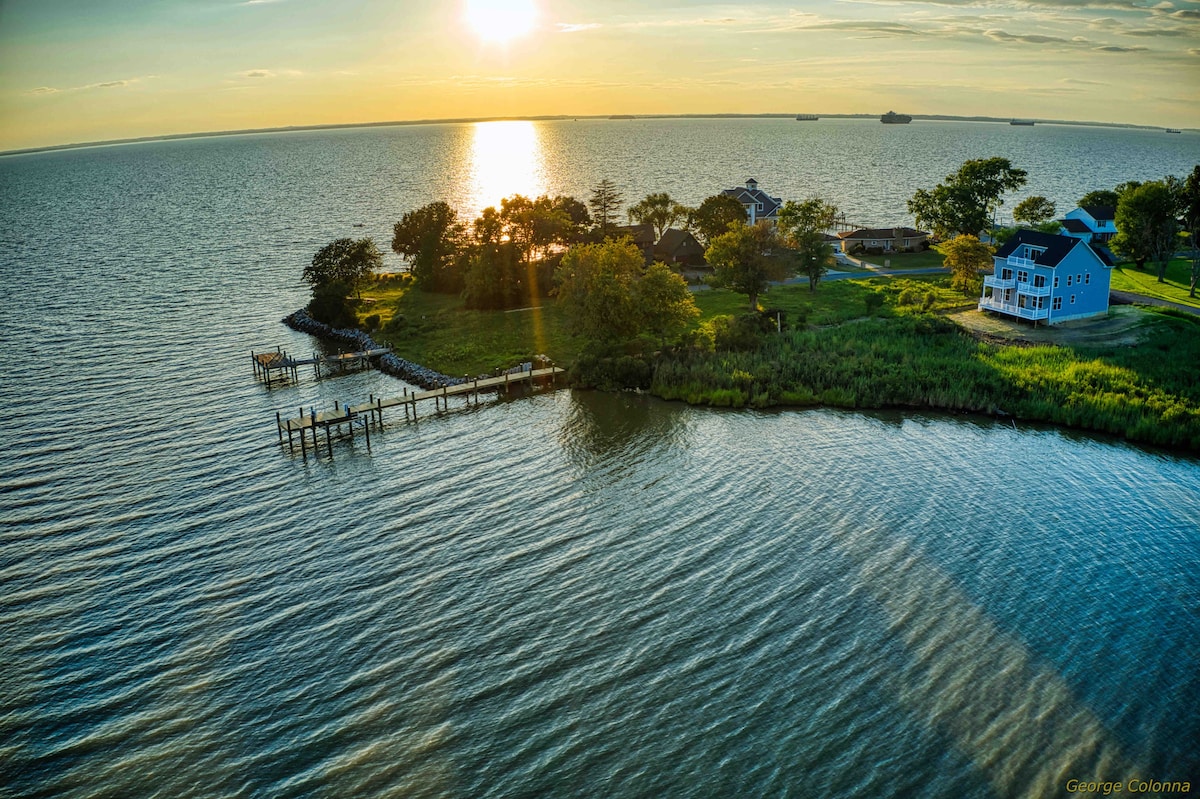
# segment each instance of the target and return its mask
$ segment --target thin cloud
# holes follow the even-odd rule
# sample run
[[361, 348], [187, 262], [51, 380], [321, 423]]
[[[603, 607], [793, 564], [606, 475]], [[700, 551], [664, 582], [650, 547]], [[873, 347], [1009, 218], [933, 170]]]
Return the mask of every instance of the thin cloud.
[[278, 69], [274, 70], [270, 69], [257, 68], [236, 73], [238, 77], [249, 79], [270, 79], [278, 77], [298, 77], [304, 74], [302, 71], [291, 69]]
[[984, 36], [997, 41], [1014, 42], [1033, 44], [1081, 44], [1086, 41], [1080, 37], [1070, 40], [1060, 37], [1038, 34], [1013, 34], [997, 29], [985, 31]]
[[1148, 51], [1149, 48], [1142, 46], [1134, 46], [1128, 47], [1112, 45], [1095, 47], [1094, 49], [1101, 52], [1120, 53], [1141, 52]]
[[96, 90], [105, 90], [123, 88], [134, 86], [145, 80], [154, 78], [154, 75], [136, 78], [107, 81], [71, 87], [62, 88], [46, 86], [38, 87], [25, 92], [26, 96], [45, 96], [63, 93], [82, 92]]
[[1200, 48], [1189, 48], [1187, 52], [1189, 55], [1196, 56], [1200, 56]]
[[1138, 37], [1176, 37], [1189, 35], [1187, 31], [1180, 29], [1130, 29], [1122, 31], [1123, 35]]
[[802, 24], [796, 28], [803, 30], [825, 30], [859, 32], [896, 36], [919, 36], [923, 33], [905, 24], [886, 21], [865, 21], [841, 20]]
[[571, 33], [595, 29], [602, 27], [600, 23], [557, 23], [557, 28], [560, 33]]

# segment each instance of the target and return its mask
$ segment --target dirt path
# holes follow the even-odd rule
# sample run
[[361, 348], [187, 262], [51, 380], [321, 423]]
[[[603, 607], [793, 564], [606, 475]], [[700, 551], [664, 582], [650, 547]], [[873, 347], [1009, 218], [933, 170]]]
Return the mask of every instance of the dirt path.
[[1123, 346], [1137, 344], [1154, 328], [1154, 315], [1132, 305], [1112, 306], [1109, 315], [1071, 321], [1055, 325], [1033, 327], [1030, 323], [974, 310], [952, 313], [946, 315], [977, 336], [991, 340], [1022, 344], [1041, 344]]

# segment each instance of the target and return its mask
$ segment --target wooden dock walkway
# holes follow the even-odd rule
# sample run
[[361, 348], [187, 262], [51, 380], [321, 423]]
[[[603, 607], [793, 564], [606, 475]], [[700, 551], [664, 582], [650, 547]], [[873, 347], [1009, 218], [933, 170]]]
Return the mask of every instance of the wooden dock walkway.
[[508, 392], [512, 387], [524, 384], [532, 386], [543, 380], [553, 385], [560, 375], [565, 375], [567, 370], [557, 367], [548, 367], [488, 378], [471, 380], [457, 385], [430, 390], [409, 392], [406, 387], [402, 395], [389, 398], [370, 397], [367, 402], [351, 405], [336, 403], [333, 411], [300, 408], [300, 416], [285, 420], [280, 413], [276, 412], [276, 425], [280, 444], [286, 431], [289, 449], [294, 451], [294, 436], [298, 433], [302, 454], [307, 455], [309, 437], [315, 454], [318, 447], [318, 431], [324, 429], [328, 454], [332, 457], [332, 428], [340, 432], [344, 424], [352, 438], [356, 426], [363, 430], [369, 448], [371, 425], [381, 429], [384, 421], [384, 411], [399, 408], [403, 409], [405, 421], [417, 419], [418, 403], [433, 399], [436, 411], [447, 409], [450, 397], [465, 397], [468, 404], [474, 398], [477, 405], [480, 393], [485, 391]]
[[296, 358], [278, 348], [274, 352], [250, 353], [255, 376], [268, 384], [275, 380], [298, 379], [298, 367], [312, 365], [315, 376], [322, 377], [322, 367], [329, 371], [347, 371], [353, 368], [370, 368], [370, 360], [391, 352], [390, 346], [374, 349], [345, 353], [340, 351], [335, 355], [322, 355], [314, 352], [309, 358]]

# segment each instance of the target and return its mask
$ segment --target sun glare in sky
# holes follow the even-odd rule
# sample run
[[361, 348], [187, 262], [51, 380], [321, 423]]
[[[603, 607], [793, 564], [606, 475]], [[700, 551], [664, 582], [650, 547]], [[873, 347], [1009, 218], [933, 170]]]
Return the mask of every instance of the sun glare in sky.
[[466, 0], [465, 15], [468, 24], [476, 34], [485, 41], [505, 43], [531, 32], [537, 20], [537, 10], [533, 0]]

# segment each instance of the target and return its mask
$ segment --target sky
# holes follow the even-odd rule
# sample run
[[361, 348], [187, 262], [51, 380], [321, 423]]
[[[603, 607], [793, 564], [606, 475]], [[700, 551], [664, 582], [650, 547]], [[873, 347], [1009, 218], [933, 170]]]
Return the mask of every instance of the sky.
[[[1059, 119], [1200, 128], [1200, 0], [836, 0], [726, 3], [611, 0], [0, 0], [0, 151], [80, 142], [208, 131], [399, 120], [558, 115], [758, 113], [902, 113]], [[533, 13], [532, 29], [520, 36], [507, 29]]]

